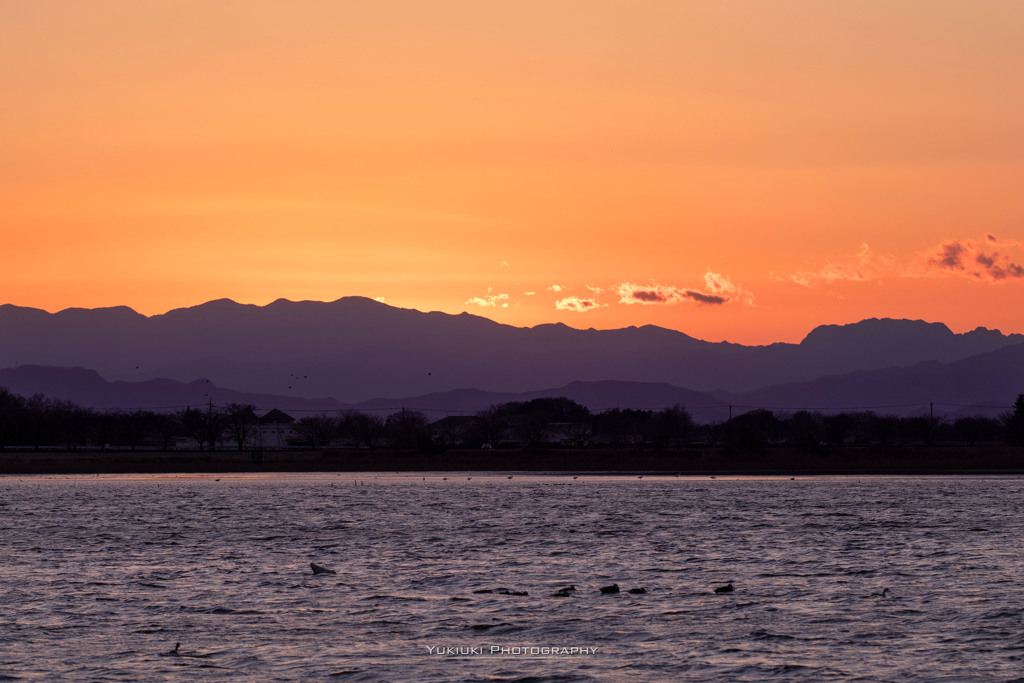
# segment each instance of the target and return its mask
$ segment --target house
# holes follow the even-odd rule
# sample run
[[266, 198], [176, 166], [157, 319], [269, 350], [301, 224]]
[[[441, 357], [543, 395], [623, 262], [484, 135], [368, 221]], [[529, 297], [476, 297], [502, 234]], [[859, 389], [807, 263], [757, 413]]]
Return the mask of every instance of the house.
[[434, 443], [446, 447], [463, 446], [472, 435], [475, 422], [475, 418], [471, 416], [463, 416], [458, 415], [442, 418], [432, 423], [429, 428], [431, 439]]
[[253, 439], [257, 447], [268, 449], [280, 449], [290, 447], [297, 435], [294, 428], [295, 418], [275, 408], [258, 419]]

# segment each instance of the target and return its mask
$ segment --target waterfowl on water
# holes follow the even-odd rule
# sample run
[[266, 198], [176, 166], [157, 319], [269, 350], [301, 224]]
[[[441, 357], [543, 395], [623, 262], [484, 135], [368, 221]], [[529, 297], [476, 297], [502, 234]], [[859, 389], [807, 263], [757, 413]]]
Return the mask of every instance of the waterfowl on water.
[[714, 589], [715, 594], [719, 594], [732, 592], [735, 590], [733, 584], [729, 583], [724, 586], [720, 586]]

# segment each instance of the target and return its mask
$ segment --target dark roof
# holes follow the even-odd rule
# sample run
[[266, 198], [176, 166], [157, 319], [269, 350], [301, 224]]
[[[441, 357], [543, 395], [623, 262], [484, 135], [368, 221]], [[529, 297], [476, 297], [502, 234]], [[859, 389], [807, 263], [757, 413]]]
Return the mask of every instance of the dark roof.
[[270, 411], [259, 419], [259, 424], [288, 424], [293, 423], [296, 419], [275, 408]]
[[447, 416], [431, 423], [431, 426], [436, 427], [446, 427], [452, 425], [462, 425], [472, 423], [476, 420], [474, 416], [466, 416], [456, 415], [454, 416]]

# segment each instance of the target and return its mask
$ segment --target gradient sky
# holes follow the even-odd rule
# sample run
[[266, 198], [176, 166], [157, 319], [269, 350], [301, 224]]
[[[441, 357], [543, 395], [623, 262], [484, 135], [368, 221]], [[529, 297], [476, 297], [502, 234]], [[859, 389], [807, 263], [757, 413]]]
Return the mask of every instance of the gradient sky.
[[647, 0], [374, 0], [220, 0], [13, 0], [0, 4], [0, 229], [3, 238], [0, 301], [48, 309], [126, 305], [148, 315], [224, 297], [247, 303], [364, 295], [406, 308], [475, 313], [520, 326], [559, 321], [578, 327], [606, 328], [654, 323], [704, 339], [754, 343], [800, 340], [815, 325], [889, 316], [942, 321], [958, 332], [980, 326], [1024, 333], [1024, 2], [980, 0]]

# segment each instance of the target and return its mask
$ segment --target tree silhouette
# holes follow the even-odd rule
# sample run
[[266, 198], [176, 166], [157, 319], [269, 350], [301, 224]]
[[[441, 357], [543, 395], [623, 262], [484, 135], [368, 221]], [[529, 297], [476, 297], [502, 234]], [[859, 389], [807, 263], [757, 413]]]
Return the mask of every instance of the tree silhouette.
[[965, 442], [972, 446], [981, 441], [997, 441], [1002, 437], [999, 421], [985, 417], [963, 417], [957, 419], [951, 426], [951, 437], [958, 441]]
[[94, 416], [91, 410], [81, 408], [74, 403], [66, 400], [54, 399], [46, 402], [45, 411], [46, 420], [67, 450], [71, 449], [82, 442], [90, 425], [90, 418]]
[[794, 446], [812, 453], [816, 453], [820, 451], [822, 439], [825, 429], [821, 415], [805, 411], [798, 411], [788, 419], [786, 426], [789, 432], [789, 440]]
[[1002, 420], [1005, 431], [1007, 443], [1014, 446], [1024, 446], [1024, 394], [1019, 394], [1015, 402], [1012, 411], [1003, 415]]
[[501, 432], [508, 427], [509, 419], [509, 410], [505, 404], [497, 404], [477, 412], [473, 418], [473, 431], [479, 440], [480, 444], [495, 444]]
[[826, 438], [833, 446], [843, 446], [845, 443], [855, 424], [855, 418], [851, 415], [847, 413], [839, 413], [826, 416], [822, 419]]
[[184, 434], [197, 442], [200, 451], [204, 450], [204, 444], [208, 444], [211, 451], [216, 449], [216, 443], [225, 429], [225, 416], [219, 411], [214, 410], [211, 405], [204, 410], [190, 407], [178, 412], [181, 427]]
[[316, 450], [325, 447], [337, 431], [337, 422], [331, 417], [325, 414], [302, 417], [295, 423], [294, 428], [303, 444], [311, 450]]
[[614, 408], [594, 415], [592, 419], [595, 434], [604, 434], [613, 445], [629, 445], [642, 446], [644, 442], [646, 433], [653, 418], [651, 411], [645, 411], [629, 409]]
[[91, 433], [94, 444], [102, 450], [106, 450], [117, 438], [122, 417], [119, 410], [109, 410], [101, 412], [94, 412], [86, 417], [86, 432]]
[[651, 438], [659, 448], [667, 448], [679, 445], [681, 441], [688, 440], [694, 426], [692, 418], [688, 411], [678, 403], [673, 406], [659, 411], [652, 416], [652, 423]]
[[424, 435], [427, 422], [425, 415], [417, 411], [408, 410], [404, 408], [398, 412], [388, 416], [385, 423], [387, 432], [392, 448], [416, 448]]
[[565, 397], [539, 398], [521, 403], [506, 404], [512, 415], [511, 421], [514, 432], [525, 447], [539, 447], [545, 445], [553, 434], [551, 427], [553, 422], [562, 425], [578, 423], [590, 423], [590, 414], [587, 408]]
[[232, 438], [236, 442], [238, 450], [243, 450], [248, 437], [252, 430], [258, 423], [258, 418], [255, 411], [255, 406], [250, 404], [228, 403], [224, 410], [224, 419], [227, 425], [227, 429]]
[[135, 451], [137, 447], [141, 442], [154, 427], [156, 422], [154, 413], [147, 411], [135, 410], [127, 413], [119, 415], [119, 430], [128, 442], [131, 451]]
[[0, 387], [0, 450], [11, 444], [18, 438], [21, 427], [25, 420], [25, 401], [21, 396], [11, 393], [6, 387]]
[[175, 444], [175, 440], [181, 430], [181, 424], [178, 415], [158, 413], [153, 415], [153, 419], [154, 429], [161, 439], [163, 451], [168, 451]]
[[358, 449], [364, 443], [371, 451], [375, 449], [384, 433], [384, 422], [379, 416], [367, 414], [352, 410], [341, 412], [339, 423], [339, 430], [350, 437], [353, 442], [353, 446]]
[[723, 425], [725, 432], [725, 441], [727, 445], [746, 451], [754, 451], [759, 450], [778, 438], [781, 425], [780, 421], [771, 411], [764, 409], [756, 409], [732, 418]]

